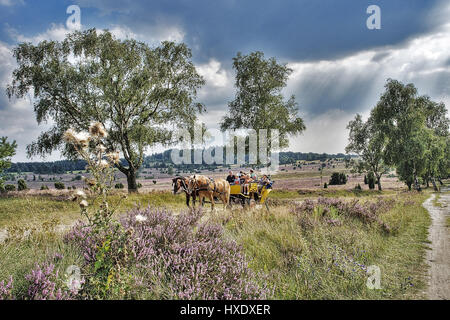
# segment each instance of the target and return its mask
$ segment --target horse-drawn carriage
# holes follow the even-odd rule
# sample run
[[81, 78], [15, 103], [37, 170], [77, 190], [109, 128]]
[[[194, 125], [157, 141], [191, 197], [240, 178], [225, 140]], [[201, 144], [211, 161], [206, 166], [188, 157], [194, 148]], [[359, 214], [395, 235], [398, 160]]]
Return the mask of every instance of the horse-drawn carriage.
[[242, 193], [242, 185], [231, 185], [230, 196], [230, 203], [239, 203], [244, 207], [251, 206], [253, 201], [257, 204], [264, 204], [269, 211], [266, 201], [270, 192], [272, 191], [272, 186], [273, 182], [268, 183], [263, 185], [256, 182], [249, 183], [248, 193]]
[[252, 206], [252, 203], [257, 204], [264, 204], [268, 211], [267, 200], [268, 196], [272, 189], [273, 182], [267, 181], [263, 183], [253, 182], [249, 182], [244, 193], [244, 185], [240, 184], [234, 184], [230, 185], [227, 181], [220, 179], [215, 180], [204, 176], [194, 176], [188, 177], [177, 177], [173, 179], [173, 192], [175, 194], [182, 190], [186, 195], [186, 203], [188, 207], [191, 197], [194, 205], [197, 197], [202, 206], [205, 202], [205, 198], [207, 198], [211, 204], [211, 208], [214, 209], [214, 204], [219, 203], [219, 199], [224, 205], [224, 207], [230, 207], [234, 204], [241, 204], [243, 207]]

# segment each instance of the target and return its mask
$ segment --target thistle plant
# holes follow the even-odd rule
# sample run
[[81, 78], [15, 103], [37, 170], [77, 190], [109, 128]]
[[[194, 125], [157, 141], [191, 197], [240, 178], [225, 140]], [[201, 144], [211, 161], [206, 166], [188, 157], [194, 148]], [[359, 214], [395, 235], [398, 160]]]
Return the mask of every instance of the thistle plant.
[[[98, 208], [91, 210], [86, 193], [81, 190], [77, 190], [73, 197], [73, 201], [78, 201], [82, 215], [88, 220], [88, 230], [94, 234], [97, 244], [94, 250], [95, 254], [92, 258], [94, 262], [93, 268], [87, 270], [90, 276], [86, 286], [97, 293], [96, 298], [106, 297], [117, 269], [124, 265], [125, 247], [127, 235], [118, 221], [112, 218], [119, 204], [114, 207], [109, 205], [108, 198], [114, 179], [114, 165], [120, 161], [119, 152], [115, 151], [108, 152], [103, 140], [107, 137], [107, 132], [101, 123], [97, 122], [90, 125], [89, 132], [76, 132], [71, 129], [67, 130], [64, 135], [66, 142], [71, 144], [82, 159], [87, 162], [86, 168], [92, 176], [84, 179], [89, 191], [92, 204], [100, 202]], [[123, 254], [116, 255], [114, 249]], [[117, 244], [113, 249], [111, 243]]]
[[107, 133], [104, 127], [100, 122], [90, 124], [89, 132], [76, 132], [72, 129], [68, 129], [64, 134], [64, 138], [66, 142], [72, 145], [80, 157], [87, 162], [86, 168], [91, 174], [90, 178], [83, 177], [92, 197], [92, 203], [94, 203], [100, 198], [100, 205], [98, 209], [90, 213], [88, 209], [89, 205], [86, 193], [79, 189], [74, 195], [74, 200], [79, 201], [81, 214], [86, 217], [90, 225], [101, 228], [107, 226], [111, 220], [116, 208], [111, 208], [107, 198], [114, 180], [114, 165], [120, 161], [119, 152], [115, 151], [108, 152], [103, 140], [107, 137]]

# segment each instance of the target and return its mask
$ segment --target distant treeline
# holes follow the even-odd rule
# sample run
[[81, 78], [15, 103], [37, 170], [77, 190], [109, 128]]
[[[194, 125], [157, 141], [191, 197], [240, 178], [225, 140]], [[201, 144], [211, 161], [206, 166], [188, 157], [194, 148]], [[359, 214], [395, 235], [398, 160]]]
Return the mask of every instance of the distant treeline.
[[[59, 160], [61, 161], [45, 162], [24, 162], [12, 163], [10, 168], [4, 171], [7, 173], [30, 172], [37, 174], [61, 174], [72, 171], [85, 170], [87, 163], [83, 160]], [[174, 165], [171, 158], [171, 154], [172, 150], [167, 150], [163, 152], [150, 155], [144, 158], [143, 168], [166, 168], [170, 166], [177, 169], [192, 168], [215, 168], [219, 165], [207, 165], [204, 163], [196, 165]], [[351, 156], [340, 153], [336, 154], [291, 152], [280, 152], [279, 155], [280, 164], [291, 164], [300, 160], [309, 161], [313, 161], [317, 160], [324, 161], [328, 159], [347, 159]], [[192, 151], [192, 159], [194, 159], [194, 151]], [[246, 157], [246, 161], [248, 161], [248, 157]]]
[[[310, 153], [294, 152], [288, 151], [290, 152], [279, 152], [279, 164], [293, 164], [300, 160], [307, 161], [315, 161], [317, 160], [324, 161], [328, 159], [350, 159], [352, 156], [339, 153], [338, 154], [316, 153], [308, 152]], [[163, 167], [171, 166], [175, 168], [186, 168], [209, 167], [217, 167], [217, 165], [208, 165], [204, 162], [196, 165], [192, 164], [174, 165], [171, 158], [172, 149], [164, 151], [163, 153], [158, 153], [147, 156], [144, 159], [143, 168], [159, 167], [165, 168]], [[226, 153], [224, 150], [224, 156], [223, 163], [226, 163]], [[191, 159], [194, 159], [194, 152], [192, 149], [191, 154]], [[246, 163], [248, 163], [248, 154], [245, 158]], [[236, 162], [236, 156], [235, 158], [235, 164]], [[214, 155], [214, 152], [211, 153]]]
[[85, 170], [87, 163], [83, 160], [59, 160], [61, 161], [45, 162], [24, 162], [12, 163], [9, 169], [5, 170], [6, 173], [19, 172], [32, 172], [36, 174], [62, 174], [67, 172], [74, 171]]

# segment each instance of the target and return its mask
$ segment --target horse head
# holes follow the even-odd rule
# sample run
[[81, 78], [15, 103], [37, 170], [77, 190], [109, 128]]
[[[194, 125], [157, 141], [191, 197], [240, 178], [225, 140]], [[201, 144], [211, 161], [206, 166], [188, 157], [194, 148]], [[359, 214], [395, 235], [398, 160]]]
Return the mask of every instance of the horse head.
[[185, 191], [186, 191], [185, 178], [180, 176], [179, 177], [173, 178], [172, 181], [173, 190], [173, 194], [177, 194], [180, 189], [182, 189]]

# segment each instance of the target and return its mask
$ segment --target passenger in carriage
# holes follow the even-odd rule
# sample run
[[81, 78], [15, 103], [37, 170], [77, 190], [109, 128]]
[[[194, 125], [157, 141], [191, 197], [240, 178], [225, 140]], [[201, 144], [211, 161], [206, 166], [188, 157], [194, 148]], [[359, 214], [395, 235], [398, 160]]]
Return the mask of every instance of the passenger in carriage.
[[264, 186], [266, 186], [270, 185], [271, 182], [270, 181], [269, 177], [267, 175], [263, 175], [263, 177], [259, 180], [258, 185], [258, 191], [260, 192]]
[[240, 171], [240, 183], [242, 186], [242, 193], [244, 194], [248, 194], [248, 190], [250, 178], [249, 175], [248, 175], [242, 171]]
[[229, 183], [230, 185], [234, 185], [236, 181], [236, 176], [231, 172], [233, 171], [229, 171], [229, 174], [226, 179]]
[[253, 169], [250, 169], [250, 178], [252, 182], [257, 182], [257, 176]]

